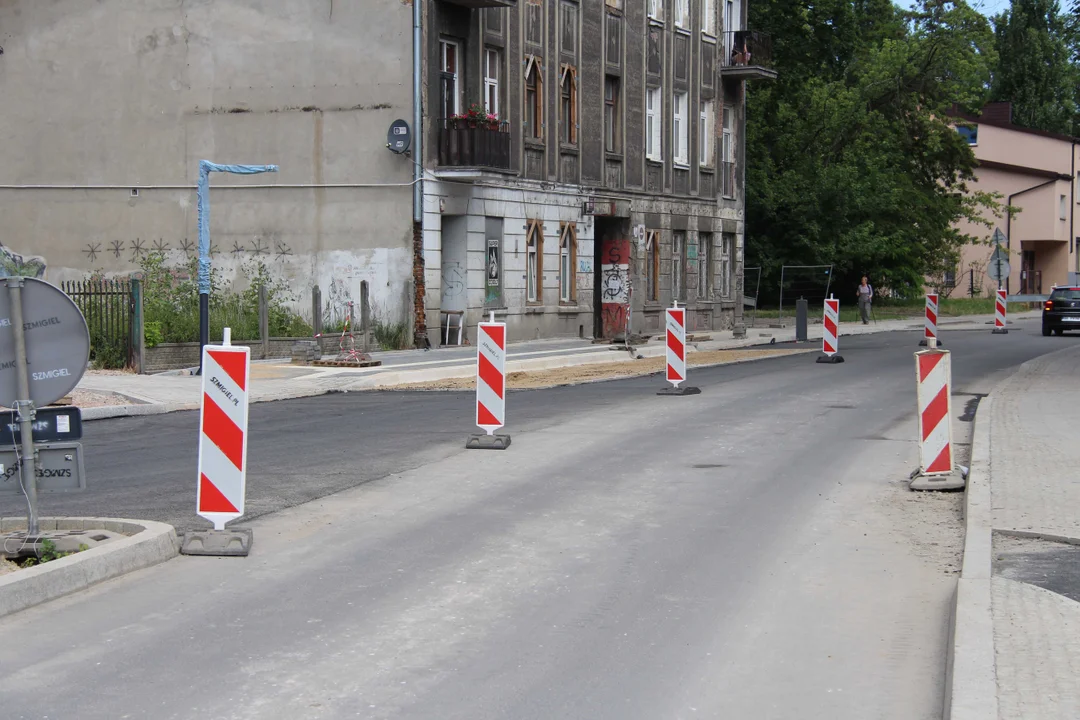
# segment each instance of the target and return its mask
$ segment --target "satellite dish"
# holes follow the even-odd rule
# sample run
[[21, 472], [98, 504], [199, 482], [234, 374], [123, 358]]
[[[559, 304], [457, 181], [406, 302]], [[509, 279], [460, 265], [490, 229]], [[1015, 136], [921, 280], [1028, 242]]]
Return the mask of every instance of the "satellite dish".
[[408, 124], [405, 120], [399, 119], [393, 122], [388, 131], [386, 147], [396, 154], [401, 154], [407, 152], [411, 146], [411, 131]]

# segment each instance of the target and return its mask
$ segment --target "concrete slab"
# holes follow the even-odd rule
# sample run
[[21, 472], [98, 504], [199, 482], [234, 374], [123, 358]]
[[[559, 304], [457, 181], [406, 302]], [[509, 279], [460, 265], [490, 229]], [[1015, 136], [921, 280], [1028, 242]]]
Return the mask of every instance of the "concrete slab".
[[188, 531], [181, 538], [180, 554], [187, 555], [244, 557], [248, 555], [253, 541], [253, 531], [248, 528], [229, 528], [224, 530], [211, 530]]

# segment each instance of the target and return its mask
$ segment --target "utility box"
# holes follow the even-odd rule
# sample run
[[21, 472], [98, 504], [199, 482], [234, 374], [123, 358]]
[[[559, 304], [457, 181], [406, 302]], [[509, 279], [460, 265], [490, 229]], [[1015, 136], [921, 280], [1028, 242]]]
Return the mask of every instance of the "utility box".
[[[83, 468], [82, 448], [81, 443], [51, 443], [35, 444], [37, 485], [38, 492], [68, 492], [85, 490], [86, 486]], [[15, 446], [0, 447], [0, 462], [3, 468], [0, 474], [0, 494], [23, 494], [23, 488], [20, 481], [19, 451]]]
[[804, 342], [808, 341], [808, 302], [805, 298], [801, 298], [796, 301], [796, 342]]

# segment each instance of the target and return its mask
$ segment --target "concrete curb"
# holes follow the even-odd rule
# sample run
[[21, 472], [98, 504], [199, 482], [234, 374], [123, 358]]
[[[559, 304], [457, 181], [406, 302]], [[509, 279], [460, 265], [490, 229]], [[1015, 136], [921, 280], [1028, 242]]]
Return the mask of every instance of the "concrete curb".
[[991, 458], [990, 430], [993, 393], [981, 400], [976, 414], [971, 453], [971, 464], [965, 496], [964, 512], [966, 529], [961, 577], [958, 581], [951, 625], [947, 660], [944, 717], [948, 720], [985, 720], [998, 717], [997, 686], [991, 593], [992, 551]]
[[[42, 530], [104, 529], [131, 535], [126, 538], [34, 567], [13, 572], [0, 577], [0, 617], [55, 599], [127, 573], [161, 563], [176, 556], [179, 551], [179, 543], [173, 526], [152, 521], [105, 518], [44, 518], [39, 521]], [[0, 518], [0, 532], [9, 532], [26, 528], [26, 518]]]

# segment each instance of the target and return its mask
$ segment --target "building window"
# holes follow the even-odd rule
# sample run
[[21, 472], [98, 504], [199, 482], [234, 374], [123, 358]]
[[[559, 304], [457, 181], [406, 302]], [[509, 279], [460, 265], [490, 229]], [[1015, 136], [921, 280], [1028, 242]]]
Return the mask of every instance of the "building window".
[[578, 106], [577, 77], [576, 68], [569, 65], [563, 65], [560, 84], [561, 92], [560, 122], [561, 138], [563, 143], [573, 145], [577, 144], [577, 126]]
[[605, 138], [605, 147], [608, 152], [617, 153], [621, 149], [620, 135], [619, 78], [608, 75], [605, 79], [605, 104], [604, 108]]
[[673, 152], [674, 162], [678, 165], [688, 165], [688, 129], [688, 93], [674, 93], [673, 128]]
[[714, 133], [713, 128], [714, 117], [712, 101], [704, 101], [701, 105], [699, 120], [699, 164], [703, 167], [711, 167], [713, 163], [713, 137]]
[[732, 290], [732, 261], [734, 253], [735, 241], [735, 235], [731, 233], [723, 233], [721, 242], [720, 283], [719, 291], [722, 298], [729, 298]]
[[688, 29], [690, 25], [690, 21], [689, 0], [675, 0], [675, 16], [674, 18], [675, 26], [679, 28]]
[[455, 42], [443, 40], [440, 43], [441, 96], [440, 100], [442, 116], [448, 118], [460, 113], [460, 87], [458, 71], [459, 45]]
[[672, 298], [679, 301], [685, 301], [685, 288], [684, 271], [686, 262], [685, 253], [685, 231], [677, 230], [673, 232], [672, 265]]
[[1060, 220], [1067, 220], [1067, 195], [1060, 195], [1059, 202], [1059, 216]]
[[662, 161], [662, 101], [660, 88], [648, 88], [646, 95], [646, 157], [651, 160]]
[[972, 146], [977, 145], [978, 125], [973, 125], [968, 127], [964, 126], [957, 126], [956, 129], [959, 135], [964, 138], [967, 143]]
[[494, 49], [487, 49], [485, 53], [485, 76], [484, 80], [485, 96], [485, 109], [488, 114], [499, 116], [499, 110], [501, 55], [499, 51]]
[[543, 80], [541, 70], [541, 60], [534, 56], [529, 56], [526, 61], [525, 76], [525, 108], [526, 136], [540, 141], [543, 137]]
[[943, 272], [943, 286], [946, 288], [955, 288], [956, 284], [956, 267], [955, 265], [950, 269]]
[[648, 301], [659, 302], [660, 298], [660, 230], [646, 230], [647, 272], [647, 291]]
[[714, 36], [716, 35], [716, 13], [715, 0], [701, 0], [702, 19], [701, 26], [702, 32]]
[[623, 4], [624, 0], [606, 0], [607, 7], [617, 10], [621, 11], [623, 8]]
[[721, 149], [722, 155], [722, 188], [723, 196], [727, 198], [735, 198], [734, 167], [733, 111], [730, 106], [723, 106], [723, 111], [722, 145]]
[[712, 233], [699, 233], [698, 240], [698, 299], [705, 299], [709, 297], [711, 293], [713, 283], [711, 262], [710, 262], [712, 254], [711, 250], [712, 240]]
[[572, 56], [576, 53], [578, 28], [578, 8], [575, 4], [568, 2], [561, 3], [562, 23], [561, 46], [561, 51]]
[[543, 255], [543, 228], [541, 220], [529, 220], [527, 224], [526, 236], [527, 252], [527, 303], [540, 303], [542, 299]]
[[564, 303], [573, 303], [576, 299], [576, 248], [577, 244], [576, 227], [575, 222], [565, 222], [560, 229], [560, 300]]
[[663, 0], [647, 0], [647, 12], [649, 20], [654, 20], [660, 23], [663, 23]]

